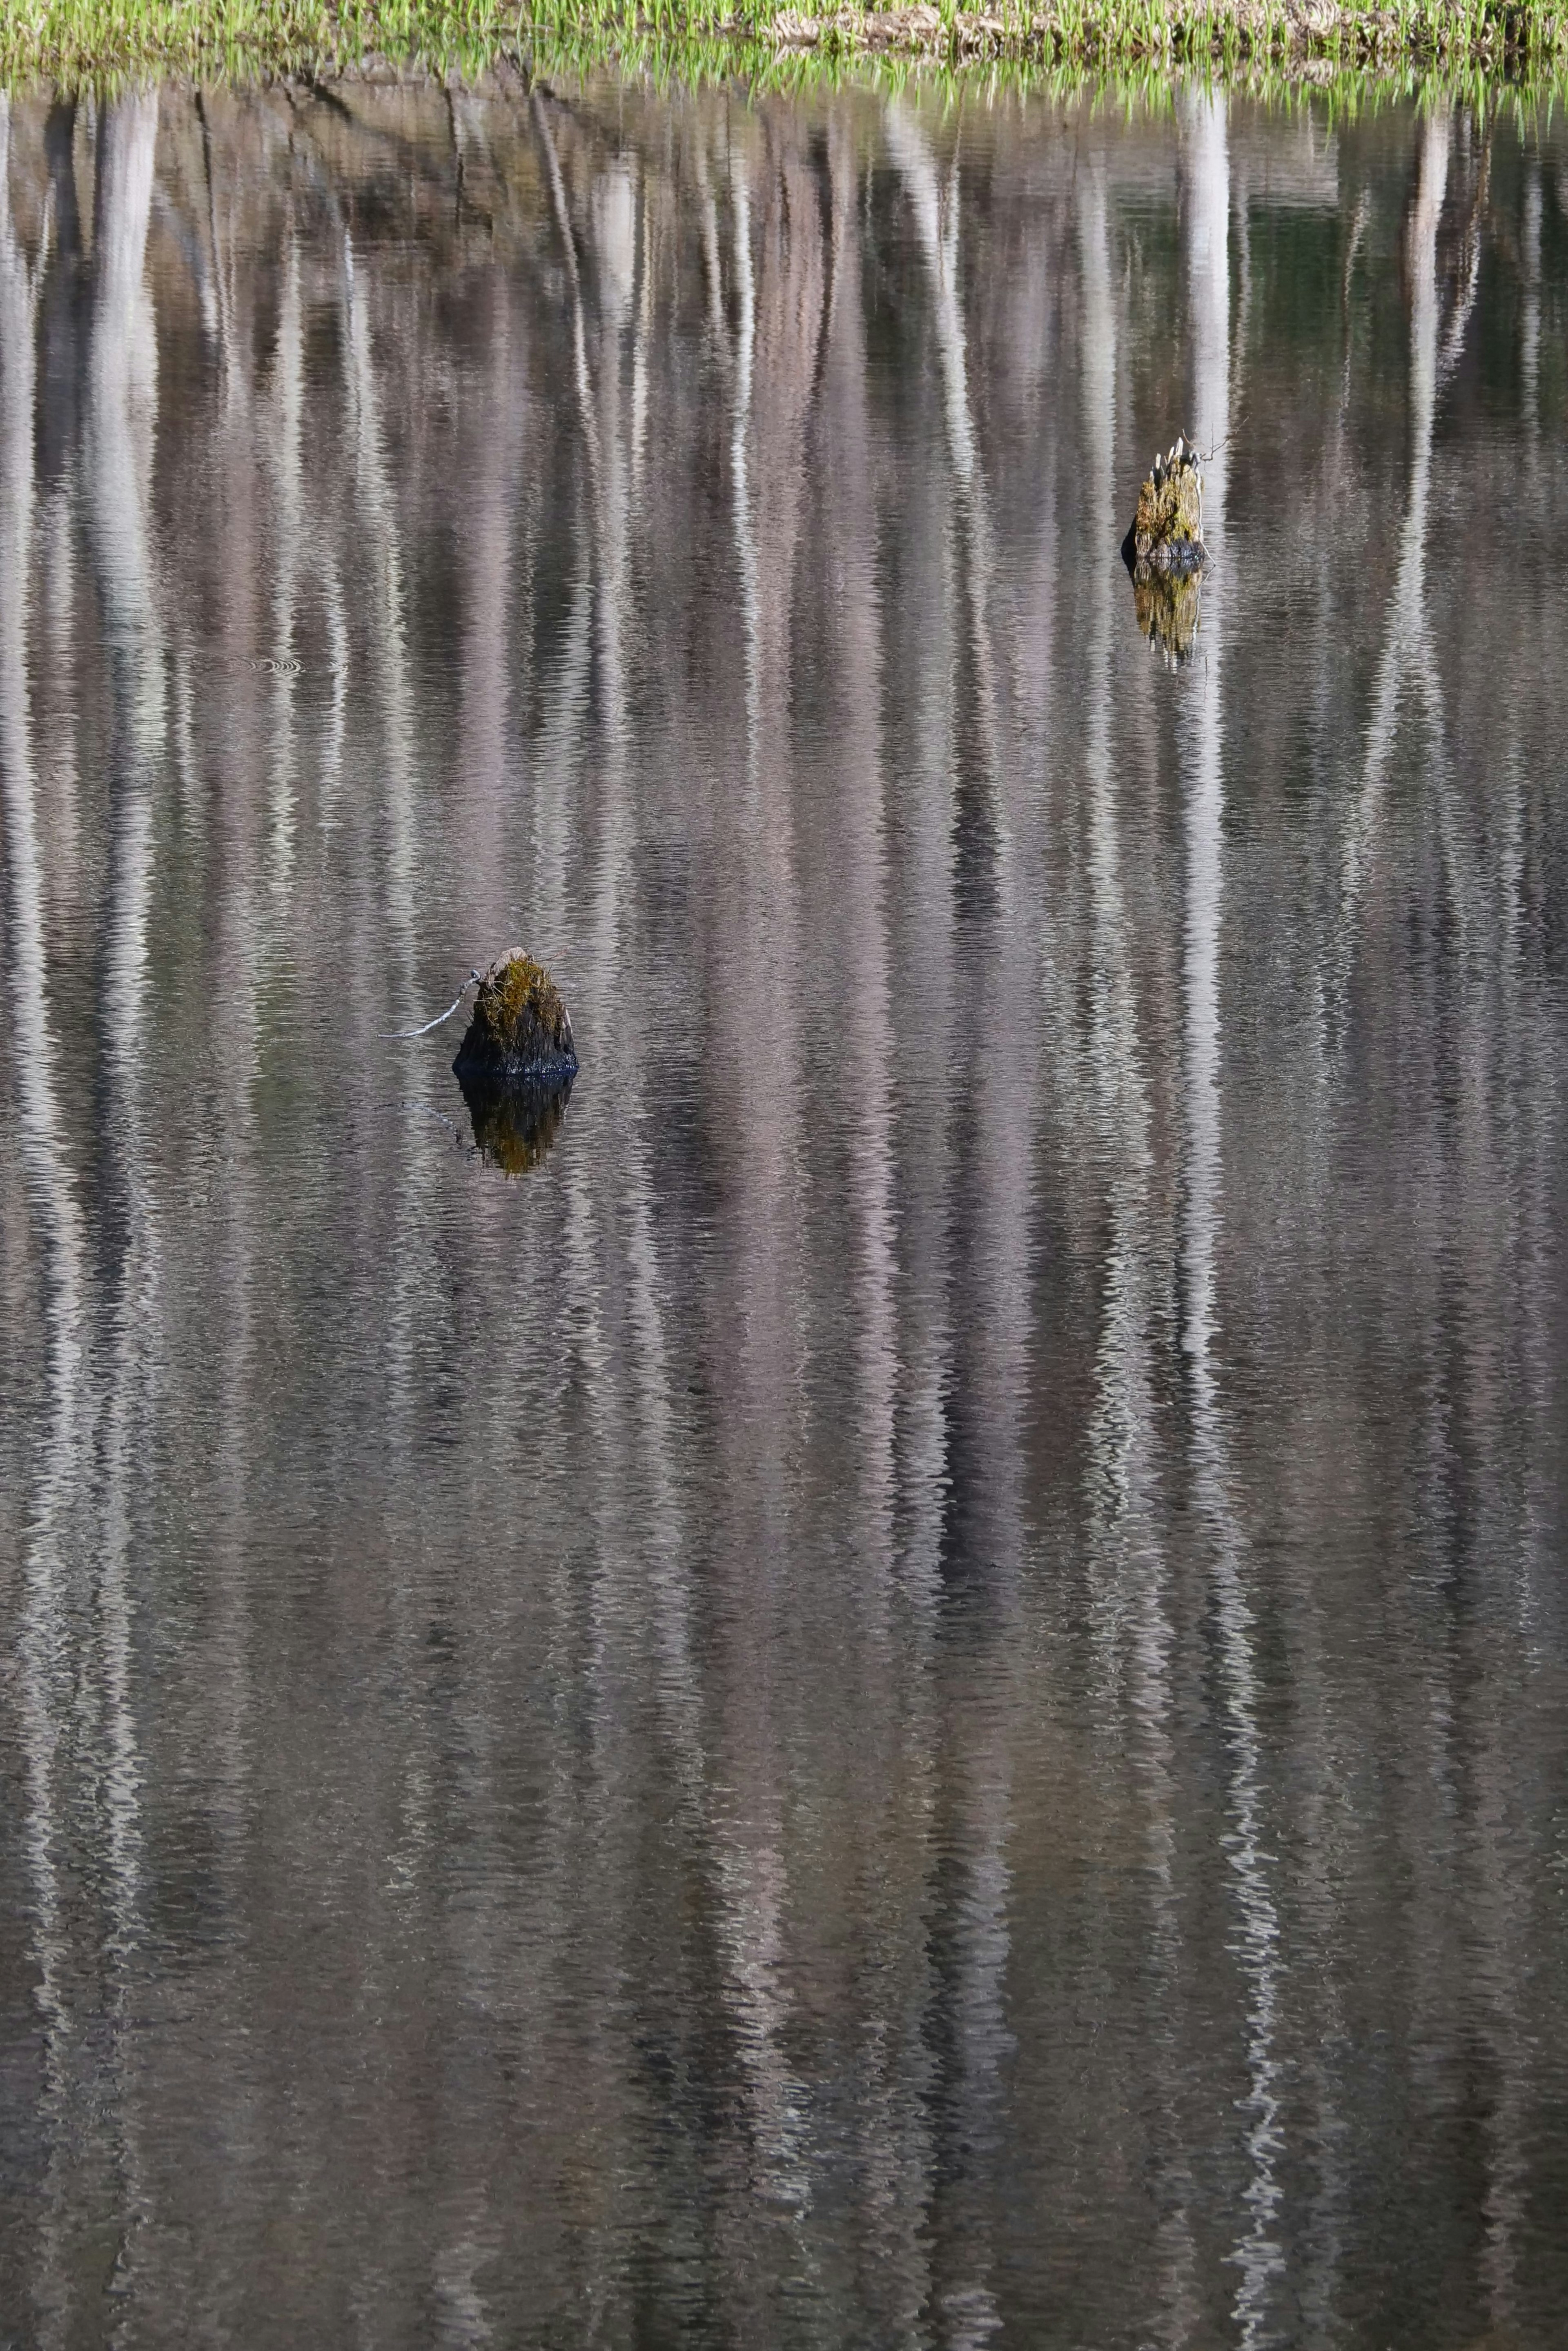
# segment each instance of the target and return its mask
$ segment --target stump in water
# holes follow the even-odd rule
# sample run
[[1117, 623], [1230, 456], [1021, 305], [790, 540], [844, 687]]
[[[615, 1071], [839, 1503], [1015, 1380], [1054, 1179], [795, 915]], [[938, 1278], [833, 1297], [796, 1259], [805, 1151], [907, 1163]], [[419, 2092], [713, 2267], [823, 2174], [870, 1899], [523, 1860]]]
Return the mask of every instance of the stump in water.
[[545, 968], [519, 949], [499, 956], [480, 979], [472, 1019], [453, 1064], [470, 1113], [476, 1144], [485, 1157], [509, 1174], [522, 1174], [537, 1165], [549, 1149], [563, 1118], [578, 1064], [570, 1018], [559, 992]]
[[1160, 572], [1185, 573], [1203, 569], [1208, 559], [1203, 538], [1203, 491], [1201, 469], [1197, 453], [1180, 434], [1166, 457], [1155, 456], [1150, 473], [1141, 487], [1128, 546], [1123, 549], [1135, 573], [1140, 565]]
[[499, 956], [481, 977], [473, 1017], [452, 1067], [461, 1080], [479, 1080], [494, 1085], [558, 1081], [577, 1072], [578, 1064], [570, 1019], [559, 991], [544, 968], [520, 949], [513, 949]]
[[1201, 576], [1209, 559], [1203, 536], [1203, 484], [1197, 454], [1180, 434], [1165, 457], [1156, 456], [1139, 493], [1134, 520], [1121, 550], [1134, 581], [1135, 615], [1141, 631], [1174, 666], [1191, 658], [1198, 626]]

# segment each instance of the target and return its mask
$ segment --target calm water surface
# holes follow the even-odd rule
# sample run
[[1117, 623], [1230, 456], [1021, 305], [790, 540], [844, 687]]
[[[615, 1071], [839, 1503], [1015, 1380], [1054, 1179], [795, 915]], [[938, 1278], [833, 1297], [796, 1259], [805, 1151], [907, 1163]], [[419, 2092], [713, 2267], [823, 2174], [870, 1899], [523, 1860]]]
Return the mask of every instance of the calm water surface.
[[[0, 2341], [13, 2346], [967, 2346], [1534, 2351], [1568, 2341], [1568, 1109], [1567, 137], [1505, 112], [1291, 113], [1186, 93], [1169, 110], [549, 90], [496, 81], [11, 102], [0, 208]], [[446, 1029], [393, 1044], [513, 942], [548, 956], [567, 991], [584, 1066], [551, 1146], [525, 1175], [475, 1149]], [[1213, 567], [1183, 662], [1145, 641], [1117, 548], [1151, 452], [1184, 426], [1207, 448]]]

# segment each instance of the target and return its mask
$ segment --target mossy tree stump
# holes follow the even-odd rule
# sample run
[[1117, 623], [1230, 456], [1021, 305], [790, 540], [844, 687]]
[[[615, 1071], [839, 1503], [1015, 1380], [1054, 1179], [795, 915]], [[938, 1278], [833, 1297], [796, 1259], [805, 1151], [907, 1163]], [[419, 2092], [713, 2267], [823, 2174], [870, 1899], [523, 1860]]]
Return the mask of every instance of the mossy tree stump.
[[577, 1072], [578, 1063], [570, 1022], [563, 1001], [547, 970], [521, 949], [511, 949], [496, 960], [480, 978], [473, 1016], [453, 1065], [460, 1080], [484, 1081], [495, 1085], [557, 1082]]
[[1208, 559], [1203, 534], [1203, 483], [1197, 454], [1180, 434], [1165, 457], [1156, 456], [1140, 490], [1130, 538], [1133, 566], [1145, 565], [1155, 571], [1183, 573], [1202, 569]]
[[558, 989], [544, 967], [518, 948], [499, 956], [481, 977], [472, 1019], [453, 1065], [469, 1110], [476, 1146], [485, 1157], [509, 1174], [524, 1174], [543, 1159], [559, 1132], [578, 1064], [570, 1017]]
[[1156, 456], [1140, 490], [1134, 521], [1122, 550], [1134, 583], [1135, 613], [1139, 629], [1173, 665], [1192, 658], [1199, 619], [1201, 576], [1210, 560], [1203, 535], [1203, 482], [1198, 455], [1181, 434], [1164, 457]]

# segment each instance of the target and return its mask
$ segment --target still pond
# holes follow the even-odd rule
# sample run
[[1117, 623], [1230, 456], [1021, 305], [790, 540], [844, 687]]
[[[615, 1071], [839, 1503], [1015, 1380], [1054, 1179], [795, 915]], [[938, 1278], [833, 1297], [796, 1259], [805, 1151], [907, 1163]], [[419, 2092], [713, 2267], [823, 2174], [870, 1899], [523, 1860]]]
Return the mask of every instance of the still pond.
[[[1163, 107], [866, 87], [790, 100], [497, 74], [467, 89], [416, 78], [8, 103], [0, 211], [0, 2337], [16, 2351], [444, 2346], [1093, 2351], [1551, 2351], [1568, 2326], [1568, 133], [1511, 105], [1282, 109], [1185, 89]], [[462, 1021], [398, 1042], [513, 944], [546, 960], [569, 1004], [581, 1071], [525, 1148], [476, 1132], [450, 1065]], [[1207, 454], [1201, 596], [1162, 629], [1117, 554], [1149, 459], [1182, 429]]]

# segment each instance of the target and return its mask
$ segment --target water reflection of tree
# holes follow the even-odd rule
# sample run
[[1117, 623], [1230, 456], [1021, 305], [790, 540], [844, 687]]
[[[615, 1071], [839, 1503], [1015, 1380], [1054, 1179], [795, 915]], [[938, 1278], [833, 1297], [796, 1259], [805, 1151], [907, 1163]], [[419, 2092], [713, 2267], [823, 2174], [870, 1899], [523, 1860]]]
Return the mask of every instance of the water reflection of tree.
[[[1405, 195], [1397, 124], [1248, 155], [1249, 115], [1193, 100], [1170, 138], [1081, 115], [1018, 126], [852, 99], [821, 112], [495, 88], [133, 100], [104, 115], [90, 248], [74, 221], [86, 120], [18, 111], [4, 253], [4, 755], [13, 1196], [43, 1309], [40, 1367], [14, 1717], [47, 2078], [32, 2128], [57, 2168], [26, 2288], [68, 2336], [79, 2205], [140, 2219], [129, 2291], [155, 2314], [289, 2248], [283, 2315], [323, 2276], [343, 2325], [390, 2341], [423, 2294], [454, 2340], [594, 2316], [607, 2340], [664, 2297], [700, 2339], [863, 2309], [886, 2337], [977, 2343], [1000, 2328], [1264, 2340], [1296, 2280], [1324, 2340], [1353, 2329], [1367, 2254], [1361, 2149], [1444, 2097], [1442, 2037], [1485, 1982], [1479, 2325], [1531, 2306], [1531, 2036], [1555, 2013], [1517, 1852], [1544, 1831], [1504, 1739], [1504, 1694], [1552, 1644], [1554, 1148], [1550, 657], [1438, 610], [1427, 523], [1439, 375], [1463, 393], [1463, 350], [1437, 295], [1453, 122], [1420, 125], [1407, 234], [1410, 444], [1401, 518], [1356, 454], [1387, 437], [1333, 222], [1343, 156], [1364, 256]], [[591, 1057], [525, 1228], [493, 1190], [452, 1203], [437, 1134], [392, 1126], [350, 1072], [462, 962], [521, 933], [560, 959]], [[1203, 664], [1173, 681], [1139, 664], [1113, 549], [1146, 441], [1191, 396], [1220, 552]], [[1264, 320], [1359, 418], [1299, 457], [1303, 498], [1271, 541], [1310, 664], [1264, 664], [1254, 465], [1226, 429], [1313, 430], [1313, 400], [1253, 376]], [[174, 2016], [131, 1978], [184, 1849], [220, 1931]], [[1553, 222], [1538, 157], [1522, 178], [1525, 400], [1545, 442]], [[440, 1473], [485, 1416], [535, 1515], [505, 1529]], [[1361, 1575], [1414, 1660], [1394, 1728], [1354, 1634]], [[1428, 1135], [1419, 1088], [1454, 1097], [1432, 1162], [1393, 1176], [1366, 1138], [1382, 1100]], [[1372, 2088], [1340, 2052], [1430, 2019], [1434, 2074]], [[167, 2095], [180, 2079], [231, 2155], [227, 2200], [205, 2210]], [[1343, 1511], [1343, 1586], [1307, 1593], [1272, 1563]], [[1354, 1407], [1389, 1346], [1413, 1367], [1408, 1410], [1374, 1435]], [[89, 2187], [59, 2152], [95, 2100], [116, 2116]], [[1367, 1987], [1343, 1955], [1375, 1930], [1419, 1988]], [[1335, 649], [1383, 631], [1368, 695], [1346, 718]], [[1411, 768], [1395, 720], [1410, 686], [1448, 764]], [[387, 2147], [438, 2149], [440, 2194], [388, 2184]], [[1461, 1002], [1431, 941], [1457, 909], [1477, 986]], [[1513, 710], [1500, 767], [1477, 723], [1479, 665]], [[152, 2064], [85, 2029], [136, 1998]], [[55, 1058], [68, 1031], [102, 1087], [97, 1125]], [[1246, 203], [1248, 307], [1233, 320], [1227, 242]], [[157, 1495], [183, 1513], [199, 1573], [152, 1531]], [[1416, 1542], [1443, 1600], [1377, 1580]], [[1317, 569], [1325, 507], [1366, 560]], [[1375, 1301], [1364, 1328], [1313, 1319], [1341, 1291]], [[279, 1149], [299, 1155], [298, 1197], [275, 1225]], [[372, 2219], [333, 2246], [340, 2179]], [[350, 2095], [343, 2048], [396, 2053]], [[1309, 839], [1279, 778], [1319, 788]]]

